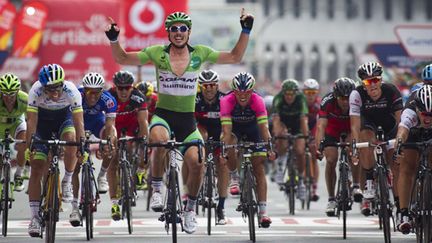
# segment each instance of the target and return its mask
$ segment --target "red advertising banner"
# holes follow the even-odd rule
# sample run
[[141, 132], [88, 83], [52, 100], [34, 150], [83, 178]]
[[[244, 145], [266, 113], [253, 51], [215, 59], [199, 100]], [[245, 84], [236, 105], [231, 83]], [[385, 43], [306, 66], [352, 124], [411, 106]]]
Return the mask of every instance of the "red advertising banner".
[[12, 29], [16, 15], [16, 10], [13, 4], [8, 2], [9, 1], [2, 0], [4, 1], [0, 1], [0, 50], [6, 50], [7, 47], [12, 35]]
[[[109, 41], [106, 36], [104, 30], [108, 24], [107, 15], [117, 20], [121, 18], [120, 17], [122, 6], [121, 1], [113, 0], [58, 0], [54, 1], [50, 0], [42, 0], [47, 6], [49, 10], [49, 14], [43, 36], [41, 47], [39, 54], [40, 58], [40, 65], [51, 63], [58, 63], [65, 69], [66, 79], [74, 82], [78, 84], [87, 72], [97, 72], [102, 74], [108, 82], [110, 81], [114, 73], [119, 70], [119, 65], [113, 59], [109, 45]], [[122, 25], [121, 20], [118, 25]]]
[[188, 11], [188, 0], [125, 0], [125, 7], [124, 21], [125, 25], [125, 35], [126, 39], [124, 43], [125, 49], [130, 51], [134, 50], [136, 51], [150, 45], [156, 44], [167, 43], [167, 35], [164, 26], [164, 22], [167, 16], [173, 12], [179, 11], [186, 12]]
[[43, 3], [35, 1], [30, 1], [24, 4], [18, 16], [17, 21], [14, 39], [13, 48], [13, 56], [18, 57], [33, 57], [37, 51], [39, 47], [42, 36], [42, 31], [45, 25], [48, 12], [47, 7]]

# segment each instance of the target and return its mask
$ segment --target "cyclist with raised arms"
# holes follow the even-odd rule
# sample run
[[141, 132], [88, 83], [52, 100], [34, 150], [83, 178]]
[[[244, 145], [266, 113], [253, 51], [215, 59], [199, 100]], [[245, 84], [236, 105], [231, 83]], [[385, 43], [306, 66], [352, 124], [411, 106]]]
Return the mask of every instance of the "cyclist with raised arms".
[[[308, 109], [305, 97], [299, 90], [299, 85], [297, 81], [293, 79], [288, 79], [282, 82], [282, 90], [274, 97], [273, 104], [273, 132], [274, 136], [283, 136], [288, 132], [293, 135], [297, 135], [301, 134], [305, 136], [309, 135], [308, 120]], [[305, 165], [305, 139], [296, 139], [294, 146], [294, 149], [299, 177], [298, 182], [298, 187], [297, 196], [301, 201], [306, 197], [306, 187], [304, 183], [303, 177]], [[275, 145], [280, 156], [277, 161], [278, 167], [278, 171], [276, 174], [276, 181], [279, 185], [284, 183], [284, 166], [287, 160], [287, 156], [288, 140], [277, 140]]]
[[[316, 151], [315, 142], [315, 136], [317, 125], [318, 115], [320, 108], [321, 99], [319, 95], [319, 84], [316, 79], [309, 78], [304, 81], [302, 90], [305, 97], [308, 108], [308, 126], [311, 136], [312, 136], [308, 144], [310, 151]], [[316, 153], [312, 152], [311, 155], [312, 157], [310, 162], [311, 164], [311, 174], [313, 179], [312, 184], [312, 194], [311, 201], [319, 201], [319, 196], [317, 192], [317, 183], [319, 179], [319, 167], [317, 161]]]
[[[432, 64], [428, 64], [423, 70], [422, 75], [422, 79], [425, 84], [419, 89], [413, 92], [402, 113], [396, 138], [401, 140], [403, 142], [417, 142], [427, 140], [432, 138], [431, 127], [432, 129], [432, 85], [428, 84], [432, 82]], [[399, 191], [400, 209], [401, 214], [400, 221], [397, 226], [398, 230], [404, 234], [408, 234], [411, 232], [412, 222], [408, 208], [414, 182], [418, 167], [419, 159], [419, 150], [414, 147], [405, 147], [404, 146], [402, 156], [397, 160], [400, 165], [398, 187]], [[420, 128], [428, 128], [424, 130]]]
[[[203, 140], [197, 129], [194, 116], [198, 74], [201, 65], [205, 62], [224, 64], [231, 64], [240, 62], [245, 52], [254, 20], [253, 16], [245, 13], [243, 8], [240, 18], [242, 29], [239, 39], [232, 51], [216, 51], [207, 46], [201, 45], [192, 46], [188, 44], [192, 25], [191, 19], [186, 13], [176, 12], [168, 15], [165, 22], [165, 26], [170, 44], [149, 46], [138, 52], [125, 52], [118, 42], [119, 29], [112, 19], [111, 25], [107, 28], [106, 33], [111, 43], [111, 50], [116, 61], [121, 64], [136, 65], [151, 63], [155, 65], [158, 84], [158, 98], [157, 107], [150, 126], [150, 142], [163, 142], [168, 140], [173, 132], [177, 141]], [[202, 180], [203, 163], [198, 162], [197, 146], [190, 146], [184, 152], [184, 162], [188, 165], [189, 175], [186, 182], [189, 193], [184, 216], [184, 229], [188, 234], [196, 231], [195, 208], [196, 200]], [[166, 150], [162, 148], [154, 149], [152, 161], [152, 182], [153, 194], [151, 200], [151, 208], [156, 211], [162, 210], [163, 206], [162, 194], [160, 193], [162, 185], [162, 178], [165, 166], [161, 161], [165, 161], [166, 155]]]
[[[350, 95], [350, 118], [352, 139], [356, 142], [372, 142], [376, 141], [376, 132], [379, 125], [384, 130], [385, 140], [389, 140], [395, 138], [403, 106], [401, 94], [395, 85], [382, 82], [382, 68], [380, 64], [375, 62], [369, 62], [361, 65], [358, 69], [358, 76], [362, 81], [362, 85], [357, 87]], [[375, 162], [372, 148], [364, 148], [359, 149], [360, 161], [362, 167], [365, 172], [366, 184], [364, 188], [362, 205], [361, 206], [361, 212], [366, 216], [371, 215], [371, 204], [370, 200], [375, 197], [375, 190], [373, 181], [374, 177], [374, 169]], [[393, 148], [387, 148], [387, 163], [389, 163], [394, 176], [395, 201], [398, 201], [397, 188], [397, 181], [398, 175], [397, 168], [392, 161]], [[358, 163], [359, 159], [357, 154], [353, 154], [352, 163]]]
[[[78, 141], [85, 136], [84, 131], [84, 124], [82, 102], [81, 96], [77, 88], [74, 83], [64, 80], [65, 76], [63, 68], [57, 64], [49, 64], [42, 67], [39, 72], [39, 80], [35, 82], [29, 92], [27, 112], [27, 125], [26, 144], [27, 148], [26, 152], [30, 158], [31, 172], [28, 190], [31, 213], [31, 220], [29, 225], [28, 232], [32, 237], [40, 237], [41, 231], [39, 214], [41, 191], [41, 180], [47, 171], [50, 163], [47, 163], [48, 147], [44, 145], [34, 145], [31, 157], [29, 147], [33, 133], [39, 138], [45, 140], [52, 139], [53, 134], [59, 139], [69, 141]], [[73, 198], [72, 177], [78, 157], [79, 160], [83, 158], [82, 154], [77, 153], [77, 148], [73, 146], [66, 146], [64, 149], [64, 156], [65, 174], [61, 182], [62, 192], [62, 200], [65, 202], [72, 202]]]
[[[198, 128], [204, 140], [211, 138], [215, 141], [220, 141], [221, 130], [220, 113], [220, 100], [226, 95], [218, 89], [219, 76], [214, 70], [205, 70], [200, 73], [198, 80], [201, 90], [197, 95], [196, 99], [195, 116], [198, 124]], [[217, 223], [224, 226], [226, 222], [225, 215], [225, 200], [227, 196], [228, 178], [228, 168], [223, 162], [219, 160], [220, 148], [213, 152], [215, 161], [217, 176], [218, 199], [217, 212]]]
[[[93, 72], [89, 72], [83, 77], [82, 84], [83, 88], [78, 88], [82, 98], [82, 103], [84, 114], [84, 128], [92, 133], [92, 135], [98, 138], [105, 139], [110, 138], [111, 143], [116, 143], [116, 138], [115, 121], [117, 106], [117, 102], [113, 96], [108, 91], [104, 91], [105, 80], [101, 74]], [[69, 220], [72, 226], [76, 227], [81, 224], [81, 216], [79, 208], [79, 191], [80, 187], [79, 178], [80, 166], [76, 166], [74, 173], [72, 182], [73, 184], [74, 198], [72, 204], [73, 208]], [[106, 179], [106, 173], [112, 159], [108, 153], [102, 153], [102, 165], [97, 179], [98, 185], [98, 189], [100, 193], [106, 193], [108, 189], [108, 183]]]
[[[5, 131], [9, 130], [10, 136], [16, 139], [20, 139], [25, 140], [27, 127], [25, 119], [25, 113], [27, 109], [28, 95], [23, 91], [21, 91], [21, 81], [17, 76], [11, 73], [7, 73], [0, 77], [0, 92], [1, 96], [0, 103], [0, 138], [5, 139]], [[17, 154], [16, 158], [17, 162], [17, 168], [14, 175], [14, 191], [21, 191], [24, 189], [23, 176], [24, 167], [26, 162], [25, 157], [25, 151], [26, 147], [25, 144], [16, 144]]]
[[[114, 86], [108, 91], [117, 101], [117, 112], [115, 120], [115, 126], [118, 137], [125, 135], [133, 137], [148, 137], [148, 117], [147, 104], [145, 101], [145, 96], [133, 86], [135, 79], [132, 73], [128, 71], [117, 71], [113, 77]], [[108, 173], [109, 191], [112, 204], [111, 213], [112, 219], [116, 221], [120, 220], [121, 214], [119, 204], [118, 182], [119, 154], [115, 153], [108, 169]], [[144, 166], [140, 163], [137, 169], [137, 174], [138, 178], [136, 186], [138, 190], [142, 190], [145, 170]]]
[[[222, 140], [226, 145], [235, 144], [245, 137], [245, 142], [256, 142], [269, 141], [271, 137], [268, 127], [268, 122], [267, 113], [263, 98], [254, 92], [255, 80], [253, 76], [246, 72], [241, 72], [234, 77], [231, 83], [232, 92], [228, 93], [220, 102], [221, 111], [220, 112], [222, 128]], [[259, 220], [259, 224], [264, 228], [268, 228], [272, 222], [270, 218], [267, 214], [267, 184], [265, 174], [264, 164], [267, 153], [265, 148], [254, 148], [251, 160], [256, 183], [259, 210], [258, 214]], [[238, 170], [238, 159], [234, 149], [228, 149], [228, 168], [230, 171], [230, 192], [235, 195], [240, 193], [240, 176]], [[268, 151], [270, 160], [274, 159], [275, 155], [272, 151]]]
[[[347, 142], [350, 140], [350, 128], [349, 105], [349, 95], [355, 88], [355, 82], [349, 78], [343, 77], [335, 80], [333, 87], [333, 91], [323, 97], [320, 108], [316, 136], [317, 147], [319, 147], [321, 141], [324, 140], [324, 155], [326, 159], [325, 177], [328, 194], [328, 202], [326, 210], [326, 214], [329, 216], [334, 216], [336, 211], [337, 205], [335, 197], [335, 188], [337, 180], [336, 168], [338, 157], [338, 149], [334, 146], [340, 139], [341, 134], [344, 133], [348, 136]], [[362, 195], [359, 185], [359, 175], [360, 177], [358, 166], [351, 166], [351, 169], [353, 177], [353, 192], [354, 200], [361, 203]]]

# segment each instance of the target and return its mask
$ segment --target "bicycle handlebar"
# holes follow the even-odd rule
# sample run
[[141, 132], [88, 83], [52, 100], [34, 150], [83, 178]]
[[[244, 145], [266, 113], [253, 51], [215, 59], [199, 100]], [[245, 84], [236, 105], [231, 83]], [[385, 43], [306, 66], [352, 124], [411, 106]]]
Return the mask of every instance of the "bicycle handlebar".
[[394, 146], [396, 140], [395, 139], [391, 139], [391, 140], [379, 142], [373, 142], [375, 143], [370, 142], [366, 142], [356, 143], [354, 145], [355, 148], [362, 148], [373, 147], [385, 145], [389, 145], [390, 147]]

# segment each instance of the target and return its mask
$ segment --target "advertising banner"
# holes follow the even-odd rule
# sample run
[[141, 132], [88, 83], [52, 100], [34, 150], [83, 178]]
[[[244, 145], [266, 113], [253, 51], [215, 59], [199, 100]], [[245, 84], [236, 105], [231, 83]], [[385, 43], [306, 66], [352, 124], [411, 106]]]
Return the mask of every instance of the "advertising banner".
[[394, 31], [397, 37], [404, 48], [409, 55], [413, 57], [419, 57], [432, 58], [432, 25], [402, 25], [395, 27]]
[[179, 11], [184, 12], [188, 12], [188, 0], [125, 0], [125, 7], [124, 21], [125, 25], [125, 38], [124, 46], [126, 50], [133, 51], [131, 50], [137, 51], [149, 45], [168, 43], [167, 34], [164, 25], [166, 17], [173, 12]]
[[13, 56], [18, 57], [33, 57], [38, 50], [42, 36], [42, 32], [45, 25], [48, 12], [46, 5], [41, 2], [35, 1], [29, 1], [24, 4], [17, 18], [13, 47]]
[[6, 49], [11, 38], [13, 30], [12, 30], [16, 15], [16, 11], [15, 7], [12, 3], [2, 0], [4, 1], [0, 1], [0, 51]]
[[[105, 28], [109, 23], [107, 16], [111, 17], [116, 20], [119, 20], [123, 2], [115, 0], [58, 0], [54, 1], [50, 0], [42, 0], [48, 7], [49, 13], [41, 44], [41, 49], [39, 53], [41, 65], [52, 63], [59, 63], [65, 70], [66, 79], [75, 82], [76, 84], [80, 83], [83, 76], [88, 72], [97, 72], [103, 75], [108, 82], [111, 81], [113, 74], [119, 70], [119, 65], [114, 62], [108, 40], [104, 32]], [[122, 26], [122, 22], [118, 21], [119, 25]]]

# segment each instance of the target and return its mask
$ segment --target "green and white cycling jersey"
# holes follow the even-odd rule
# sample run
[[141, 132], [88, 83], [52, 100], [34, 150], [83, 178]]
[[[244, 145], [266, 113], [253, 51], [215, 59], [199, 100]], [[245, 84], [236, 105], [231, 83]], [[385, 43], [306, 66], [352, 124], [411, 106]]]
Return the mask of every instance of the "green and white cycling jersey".
[[2, 99], [0, 99], [0, 138], [4, 138], [4, 133], [6, 129], [9, 129], [10, 135], [14, 138], [17, 134], [17, 133], [23, 130], [26, 130], [25, 118], [25, 114], [27, 109], [28, 95], [23, 91], [19, 91], [17, 95], [16, 102], [14, 109], [10, 113], [7, 109]]
[[216, 51], [209, 47], [204, 45], [188, 46], [190, 57], [189, 65], [181, 76], [174, 74], [171, 68], [169, 57], [169, 52], [171, 45], [155, 45], [146, 48], [139, 52], [138, 56], [142, 64], [150, 62], [154, 64], [156, 69], [156, 78], [158, 85], [158, 101], [155, 107], [177, 112], [195, 112], [195, 99], [197, 91], [199, 73], [201, 65], [205, 62], [215, 63], [219, 56], [220, 52]]

